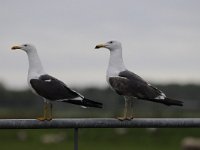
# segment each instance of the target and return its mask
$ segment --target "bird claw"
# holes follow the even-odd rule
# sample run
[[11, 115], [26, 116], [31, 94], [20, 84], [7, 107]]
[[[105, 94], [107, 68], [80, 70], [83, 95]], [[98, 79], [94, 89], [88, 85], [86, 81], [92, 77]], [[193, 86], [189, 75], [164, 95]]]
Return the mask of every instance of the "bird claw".
[[47, 119], [44, 117], [38, 117], [37, 120], [41, 121], [45, 121]]
[[130, 120], [134, 119], [134, 115], [135, 116], [133, 113], [130, 117], [127, 117], [128, 120]]
[[130, 117], [118, 117], [116, 118], [120, 121], [123, 121], [128, 120], [129, 121], [133, 119], [135, 117], [132, 116]]
[[50, 121], [54, 118], [48, 118], [45, 120]]
[[42, 121], [51, 121], [52, 119], [53, 118], [40, 117], [38, 118], [37, 119], [37, 120]]
[[120, 121], [130, 120], [126, 117], [118, 117], [116, 118]]
[[127, 120], [131, 120], [135, 117], [132, 116], [131, 117], [127, 117]]

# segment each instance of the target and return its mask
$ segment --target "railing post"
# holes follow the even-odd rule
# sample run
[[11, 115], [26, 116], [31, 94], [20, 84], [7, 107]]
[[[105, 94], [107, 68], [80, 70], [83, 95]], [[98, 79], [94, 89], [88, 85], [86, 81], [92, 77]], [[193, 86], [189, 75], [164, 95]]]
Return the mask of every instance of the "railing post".
[[78, 150], [78, 128], [74, 128], [74, 150]]

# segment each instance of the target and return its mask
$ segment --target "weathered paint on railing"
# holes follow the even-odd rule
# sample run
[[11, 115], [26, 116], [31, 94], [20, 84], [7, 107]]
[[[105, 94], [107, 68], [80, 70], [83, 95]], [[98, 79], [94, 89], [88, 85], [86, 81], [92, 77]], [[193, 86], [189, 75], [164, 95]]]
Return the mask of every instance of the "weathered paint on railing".
[[0, 119], [0, 129], [32, 129], [53, 128], [173, 128], [180, 127], [184, 128], [191, 127], [200, 127], [200, 118], [136, 118], [130, 121], [128, 120], [124, 121], [120, 121], [116, 119], [108, 118], [80, 118], [74, 119], [54, 119], [51, 121], [39, 121], [35, 119]]

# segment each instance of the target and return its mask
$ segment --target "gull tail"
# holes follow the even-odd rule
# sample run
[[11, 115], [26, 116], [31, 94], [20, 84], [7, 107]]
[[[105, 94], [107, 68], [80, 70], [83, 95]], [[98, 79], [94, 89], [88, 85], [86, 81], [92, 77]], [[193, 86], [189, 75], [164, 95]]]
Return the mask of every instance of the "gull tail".
[[174, 105], [177, 106], [183, 106], [183, 102], [181, 101], [169, 98], [166, 97], [165, 99], [145, 99], [145, 98], [142, 100], [146, 100], [150, 101], [164, 104], [168, 106]]
[[99, 102], [97, 102], [84, 98], [82, 99], [84, 100], [68, 100], [63, 102], [67, 102], [73, 104], [80, 105], [84, 107], [92, 107], [99, 108], [103, 108], [103, 104]]

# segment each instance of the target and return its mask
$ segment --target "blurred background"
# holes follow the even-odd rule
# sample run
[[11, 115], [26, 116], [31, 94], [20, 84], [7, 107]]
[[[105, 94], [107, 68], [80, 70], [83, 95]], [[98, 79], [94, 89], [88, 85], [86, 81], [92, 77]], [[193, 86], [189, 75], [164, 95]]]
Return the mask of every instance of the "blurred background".
[[[146, 101], [135, 100], [135, 117], [185, 117], [195, 118], [200, 116], [200, 71], [199, 67], [200, 61], [199, 57], [200, 53], [200, 15], [200, 1], [196, 0], [170, 0], [166, 1], [160, 0], [124, 0], [126, 1], [103, 0], [99, 1], [95, 0], [59, 0], [55, 1], [23, 0], [14, 1], [8, 0], [0, 0], [0, 18], [1, 22], [0, 31], [1, 35], [0, 44], [0, 118], [36, 118], [42, 114], [43, 102], [41, 98], [36, 96], [28, 89], [27, 82], [27, 77], [28, 63], [26, 54], [21, 51], [10, 51], [11, 46], [18, 44], [30, 43], [36, 46], [45, 69], [48, 73], [63, 81], [72, 88], [78, 91], [87, 97], [94, 100], [104, 103], [104, 109], [85, 109], [70, 104], [54, 103], [53, 113], [55, 118], [108, 117], [116, 117], [122, 114], [124, 103], [124, 99], [108, 88], [105, 75], [108, 63], [109, 53], [106, 49], [94, 50], [95, 45], [112, 40], [122, 41], [124, 61], [128, 69], [139, 75], [159, 88], [170, 97], [184, 101], [184, 107], [169, 107]], [[80, 135], [80, 149], [105, 149], [114, 150], [123, 149], [127, 150], [135, 148], [139, 150], [148, 149], [186, 149], [192, 146], [200, 147], [200, 129], [82, 129]], [[57, 148], [62, 149], [72, 149], [73, 145], [73, 135], [71, 130], [0, 130], [0, 148], [5, 150], [14, 148], [22, 150], [27, 148], [40, 150]]]

